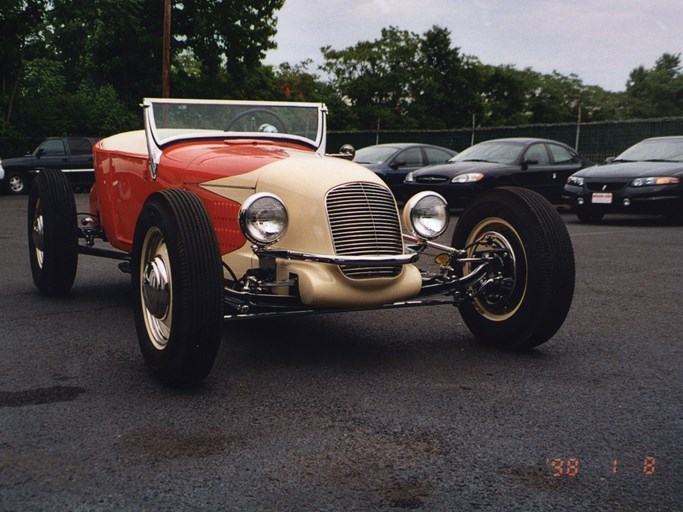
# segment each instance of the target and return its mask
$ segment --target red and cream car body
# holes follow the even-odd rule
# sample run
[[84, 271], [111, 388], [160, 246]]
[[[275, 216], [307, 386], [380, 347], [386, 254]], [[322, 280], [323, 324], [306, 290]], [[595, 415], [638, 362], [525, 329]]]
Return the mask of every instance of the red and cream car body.
[[[148, 99], [143, 102], [145, 129], [104, 138], [94, 148], [95, 176], [88, 215], [77, 217], [68, 188], [57, 172], [42, 173], [30, 193], [28, 222], [30, 257], [35, 284], [43, 294], [64, 295], [73, 284], [78, 253], [124, 260], [120, 268], [132, 273], [134, 310], [139, 341], [145, 360], [156, 375], [169, 383], [201, 381], [210, 371], [221, 339], [223, 320], [251, 316], [365, 308], [449, 303], [458, 306], [468, 326], [479, 340], [513, 348], [536, 346], [551, 337], [564, 321], [573, 293], [574, 272], [572, 246], [560, 217], [540, 198], [525, 190], [503, 189], [487, 194], [462, 214], [450, 246], [435, 241], [448, 227], [447, 203], [437, 194], [424, 191], [407, 202], [400, 217], [396, 202], [384, 182], [371, 171], [346, 159], [346, 154], [326, 155], [326, 110], [323, 104], [305, 103]], [[415, 265], [424, 251], [436, 252], [438, 269], [430, 272]], [[106, 241], [114, 249], [95, 246]]]

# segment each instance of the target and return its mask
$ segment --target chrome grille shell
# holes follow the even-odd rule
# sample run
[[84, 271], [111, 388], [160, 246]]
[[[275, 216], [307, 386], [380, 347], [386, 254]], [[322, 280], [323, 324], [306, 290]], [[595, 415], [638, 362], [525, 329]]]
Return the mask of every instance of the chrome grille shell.
[[[373, 183], [357, 182], [343, 185], [330, 190], [326, 197], [326, 206], [330, 230], [336, 255], [394, 255], [403, 254], [403, 245], [397, 207], [393, 196], [387, 188]], [[383, 277], [394, 277], [400, 274], [401, 266], [373, 267], [352, 267], [340, 266], [342, 271], [348, 278], [365, 279]]]

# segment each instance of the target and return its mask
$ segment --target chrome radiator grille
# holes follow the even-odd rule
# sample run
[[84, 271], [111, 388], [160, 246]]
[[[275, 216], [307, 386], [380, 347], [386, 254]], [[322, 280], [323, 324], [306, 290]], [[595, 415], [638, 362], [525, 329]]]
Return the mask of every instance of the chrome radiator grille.
[[[403, 248], [400, 225], [393, 196], [386, 188], [375, 184], [365, 183], [352, 183], [335, 188], [328, 193], [326, 204], [334, 248], [337, 255], [397, 255], [403, 253]], [[342, 271], [349, 277], [356, 278], [394, 277], [401, 272], [401, 266], [373, 267], [355, 267], [341, 266]]]

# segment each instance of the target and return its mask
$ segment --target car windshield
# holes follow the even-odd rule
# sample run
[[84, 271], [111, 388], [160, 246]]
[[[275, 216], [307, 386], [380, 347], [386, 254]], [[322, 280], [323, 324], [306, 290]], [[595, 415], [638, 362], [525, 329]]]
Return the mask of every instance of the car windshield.
[[362, 148], [357, 151], [353, 160], [354, 162], [362, 164], [380, 164], [396, 152], [398, 148], [383, 146], [371, 146]]
[[456, 162], [479, 161], [506, 164], [512, 164], [518, 159], [519, 155], [523, 148], [523, 143], [505, 141], [507, 142], [495, 141], [497, 142], [485, 142], [472, 146], [461, 152], [449, 160], [451, 162]]
[[146, 99], [143, 105], [147, 108], [146, 117], [147, 123], [155, 142], [160, 146], [172, 141], [191, 138], [214, 137], [229, 138], [233, 137], [297, 139], [318, 149], [324, 141], [324, 105], [315, 103], [299, 103], [240, 101], [198, 100]]
[[683, 138], [673, 138], [671, 139], [653, 139], [641, 141], [620, 154], [616, 159], [622, 161], [662, 161], [683, 162]]

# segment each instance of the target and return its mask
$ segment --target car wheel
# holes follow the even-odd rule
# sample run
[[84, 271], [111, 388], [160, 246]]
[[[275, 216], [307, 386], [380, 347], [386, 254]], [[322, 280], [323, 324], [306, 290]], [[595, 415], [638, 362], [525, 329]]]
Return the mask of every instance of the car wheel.
[[22, 195], [27, 193], [29, 189], [27, 182], [26, 177], [24, 173], [20, 171], [7, 171], [7, 175], [5, 179], [6, 183], [6, 189], [9, 194], [14, 195]]
[[604, 216], [604, 212], [598, 211], [594, 209], [590, 208], [583, 208], [576, 211], [576, 215], [580, 222], [590, 224], [594, 224], [600, 222]]
[[132, 271], [134, 315], [137, 333], [143, 357], [154, 374], [161, 380], [170, 384], [191, 384], [203, 380], [210, 372], [218, 350], [222, 334], [223, 276], [221, 256], [213, 225], [202, 203], [196, 195], [183, 190], [166, 190], [150, 197], [143, 209], [137, 223], [134, 238]]
[[34, 282], [40, 292], [47, 295], [58, 296], [67, 294], [74, 284], [78, 261], [78, 238], [76, 208], [73, 193], [67, 178], [61, 171], [53, 169], [41, 171], [32, 184], [28, 204], [28, 240], [30, 265]]
[[[469, 257], [493, 256], [496, 279], [486, 284], [482, 290], [473, 290], [473, 299], [460, 305], [460, 312], [465, 323], [478, 340], [486, 344], [506, 349], [526, 349], [542, 344], [555, 334], [564, 321], [571, 305], [574, 290], [575, 272], [573, 249], [569, 235], [559, 214], [541, 195], [526, 189], [511, 187], [490, 190], [479, 195], [470, 203], [460, 217], [453, 235], [453, 247], [466, 248]], [[466, 263], [465, 271], [471, 270]]]

